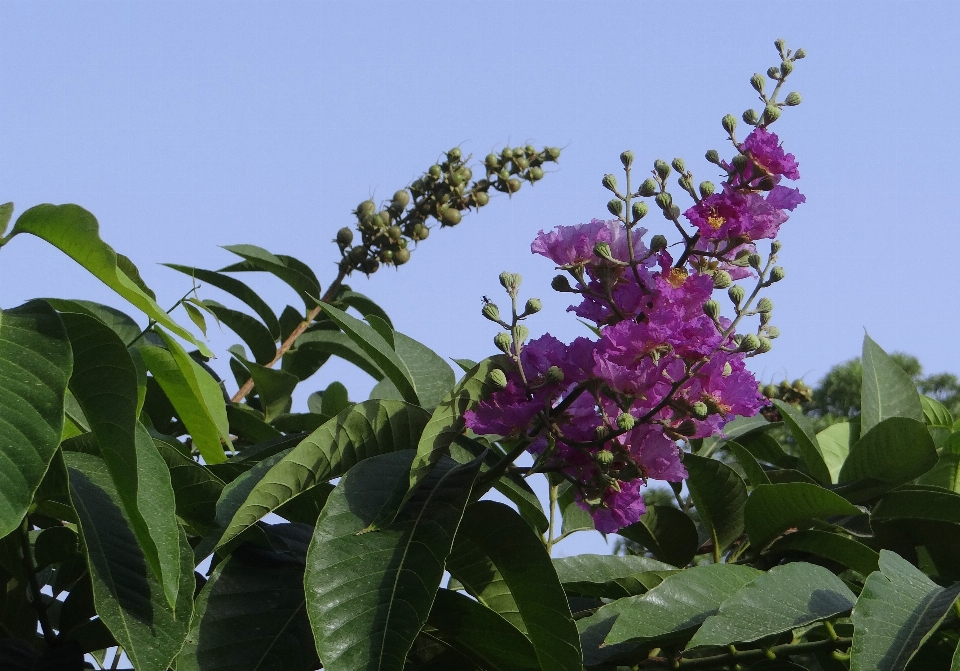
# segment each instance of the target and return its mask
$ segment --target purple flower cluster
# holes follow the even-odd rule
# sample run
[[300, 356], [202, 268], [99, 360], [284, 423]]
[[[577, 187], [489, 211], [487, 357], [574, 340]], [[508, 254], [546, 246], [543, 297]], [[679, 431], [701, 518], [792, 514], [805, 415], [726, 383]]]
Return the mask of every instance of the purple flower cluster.
[[[512, 350], [520, 366], [504, 372], [508, 383], [466, 413], [466, 425], [477, 433], [514, 437], [529, 442], [528, 450], [542, 458], [545, 468], [558, 472], [577, 486], [577, 502], [592, 514], [597, 530], [611, 533], [638, 520], [645, 510], [640, 488], [648, 478], [679, 482], [688, 476], [682, 462], [681, 440], [715, 435], [734, 415], [753, 416], [765, 405], [754, 376], [745, 367], [746, 352], [738, 344], [730, 320], [704, 310], [715, 289], [715, 273], [727, 267], [735, 278], [751, 274], [736, 258], [754, 250], [753, 241], [775, 237], [781, 224], [804, 198], [797, 190], [778, 185], [781, 178], [799, 178], [795, 157], [784, 153], [775, 134], [759, 127], [741, 144], [741, 169], [730, 167], [722, 191], [705, 197], [684, 214], [700, 234], [688, 236], [684, 263], [678, 265], [665, 248], [654, 253], [640, 240], [647, 230], [627, 227], [622, 220], [599, 221], [541, 232], [531, 245], [531, 252], [545, 256], [576, 279], [580, 302], [567, 309], [597, 325], [599, 338], [580, 337], [568, 345], [547, 334]], [[598, 254], [598, 243], [606, 243], [610, 253]]]

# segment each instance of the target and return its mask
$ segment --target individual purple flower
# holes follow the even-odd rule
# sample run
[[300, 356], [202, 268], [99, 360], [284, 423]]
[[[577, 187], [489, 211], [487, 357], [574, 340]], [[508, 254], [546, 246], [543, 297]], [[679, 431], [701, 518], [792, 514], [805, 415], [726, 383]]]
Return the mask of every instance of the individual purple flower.
[[524, 391], [516, 373], [510, 373], [508, 377], [507, 387], [497, 391], [481, 402], [475, 408], [464, 413], [466, 426], [478, 434], [496, 434], [506, 436], [513, 434], [528, 425], [533, 418], [544, 406], [543, 400], [536, 398], [530, 399]]
[[579, 506], [591, 513], [596, 529], [603, 533], [613, 533], [638, 521], [645, 511], [641, 488], [643, 483], [640, 479], [631, 481], [618, 481], [619, 490], [612, 487], [608, 488], [601, 496], [601, 505], [593, 507], [582, 501], [578, 501]]
[[644, 478], [649, 478], [677, 482], [687, 478], [688, 474], [680, 459], [681, 452], [676, 442], [664, 434], [662, 426], [655, 424], [641, 424], [623, 436], [623, 445], [628, 445], [632, 457], [641, 468]]
[[[606, 221], [594, 219], [588, 223], [571, 226], [558, 226], [552, 231], [546, 234], [542, 229], [531, 245], [532, 253], [539, 254], [551, 259], [559, 266], [564, 267], [594, 263], [601, 261], [594, 255], [594, 248], [597, 242], [606, 242], [610, 246], [612, 257], [625, 262], [630, 260], [627, 230], [619, 220]], [[633, 245], [635, 259], [643, 259], [649, 252], [641, 239], [646, 230], [642, 228], [636, 228], [630, 234]]]
[[792, 180], [796, 180], [800, 178], [797, 162], [794, 155], [785, 153], [780, 144], [778, 136], [765, 128], [759, 127], [752, 131], [743, 142], [741, 149], [756, 165], [779, 181], [780, 175]]

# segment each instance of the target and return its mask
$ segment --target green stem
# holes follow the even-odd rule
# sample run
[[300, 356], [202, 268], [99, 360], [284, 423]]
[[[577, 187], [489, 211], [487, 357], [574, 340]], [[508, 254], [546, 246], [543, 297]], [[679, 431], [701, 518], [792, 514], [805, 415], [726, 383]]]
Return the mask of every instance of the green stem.
[[763, 659], [768, 659], [772, 653], [776, 658], [784, 658], [794, 655], [804, 654], [822, 650], [830, 651], [848, 647], [852, 642], [852, 638], [839, 638], [835, 641], [829, 639], [796, 643], [785, 644], [768, 648], [737, 651], [707, 657], [683, 659], [678, 663], [664, 658], [651, 659], [641, 665], [641, 668], [665, 668], [678, 669], [682, 671], [700, 669], [708, 669], [720, 666], [754, 662]]
[[30, 589], [30, 599], [37, 614], [43, 636], [47, 645], [52, 647], [56, 642], [56, 636], [50, 623], [46, 610], [43, 605], [41, 589], [36, 577], [36, 567], [33, 562], [30, 545], [29, 534], [29, 522], [26, 515], [20, 528], [21, 548], [21, 557], [24, 570], [27, 575]]
[[123, 652], [122, 646], [117, 646], [115, 656], [111, 664], [110, 669], [112, 671], [118, 669], [120, 660]]
[[549, 488], [549, 520], [546, 547], [548, 555], [552, 555], [552, 549], [554, 545], [561, 538], [554, 538], [555, 518], [555, 513], [557, 505], [557, 497], [559, 485], [551, 485]]

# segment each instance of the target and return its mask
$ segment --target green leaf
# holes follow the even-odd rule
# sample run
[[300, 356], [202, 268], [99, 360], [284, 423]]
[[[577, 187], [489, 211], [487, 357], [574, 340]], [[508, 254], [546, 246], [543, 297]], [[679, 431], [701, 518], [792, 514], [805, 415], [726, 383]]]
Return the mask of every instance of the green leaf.
[[707, 618], [688, 644], [688, 649], [700, 646], [720, 646], [741, 642], [750, 642], [841, 614], [853, 608], [856, 597], [840, 578], [821, 566], [796, 561], [783, 566], [777, 566], [759, 576], [723, 602], [717, 614]]
[[299, 381], [297, 377], [286, 371], [273, 369], [248, 361], [240, 361], [247, 368], [254, 383], [254, 389], [260, 400], [266, 422], [270, 422], [275, 418], [289, 410], [293, 393]]
[[919, 570], [893, 552], [880, 550], [880, 571], [875, 572], [868, 577], [852, 614], [854, 633], [851, 655], [851, 671], [892, 671], [904, 669], [920, 647], [934, 632], [946, 616], [960, 591], [960, 583], [946, 589], [937, 585]]
[[592, 596], [613, 599], [641, 594], [657, 584], [666, 576], [677, 571], [673, 566], [656, 560], [638, 556], [626, 556], [586, 554], [564, 558], [554, 559], [553, 564], [561, 583], [566, 591], [586, 596]]
[[862, 513], [859, 509], [841, 496], [814, 484], [804, 483], [787, 483], [757, 486], [751, 494], [745, 505], [745, 527], [752, 547], [761, 552], [785, 530], [809, 523], [813, 520], [820, 520], [839, 515], [857, 515]]
[[225, 457], [221, 440], [232, 450], [232, 444], [229, 438], [229, 427], [222, 390], [217, 382], [171, 338], [161, 332], [161, 336], [168, 349], [150, 346], [139, 348], [149, 370], [170, 401], [189, 432], [194, 443], [207, 464], [223, 463]]
[[0, 421], [0, 537], [6, 536], [20, 525], [59, 445], [64, 423], [64, 400], [73, 364], [72, 353], [66, 332], [59, 317], [49, 305], [39, 300], [0, 313], [0, 406], [4, 409]]
[[305, 439], [263, 476], [236, 512], [218, 546], [222, 546], [244, 530], [287, 501], [322, 482], [343, 475], [349, 469], [365, 459], [390, 452], [410, 449], [417, 439], [428, 419], [426, 413], [419, 408], [399, 401], [368, 401], [352, 406], [329, 421]]
[[580, 635], [583, 652], [584, 664], [588, 668], [603, 665], [620, 663], [633, 665], [649, 655], [642, 644], [629, 643], [605, 644], [604, 640], [610, 632], [621, 612], [629, 606], [631, 599], [623, 598], [604, 605], [591, 615], [577, 620], [576, 624]]
[[656, 641], [660, 644], [683, 639], [709, 617], [717, 612], [724, 601], [763, 573], [748, 566], [728, 564], [709, 564], [686, 569], [665, 578], [662, 583], [643, 595], [620, 600], [623, 605], [620, 614], [605, 641], [606, 646], [627, 641]]
[[861, 480], [868, 480], [877, 484], [868, 487], [869, 491], [859, 494], [861, 500], [919, 477], [935, 466], [937, 462], [937, 452], [926, 426], [921, 421], [900, 417], [890, 417], [875, 425], [852, 447], [839, 476], [839, 483], [849, 483]]
[[202, 303], [217, 319], [236, 333], [250, 349], [255, 361], [259, 364], [264, 364], [273, 360], [276, 354], [277, 348], [276, 340], [268, 328], [255, 318], [243, 312], [230, 309], [212, 300], [207, 299]]
[[362, 534], [381, 514], [381, 507], [390, 504], [399, 488], [404, 488], [413, 451], [400, 451], [364, 460], [348, 472], [330, 497], [320, 516], [308, 553], [305, 580], [307, 608], [321, 660], [328, 671], [371, 669], [402, 670], [413, 641], [426, 621], [443, 575], [444, 566], [480, 465], [478, 461], [462, 466], [450, 460], [439, 464], [388, 527]]
[[730, 451], [743, 470], [751, 487], [755, 487], [761, 484], [770, 484], [769, 478], [764, 470], [754, 456], [744, 447], [738, 443], [732, 440], [726, 440], [723, 446]]
[[764, 432], [755, 432], [745, 436], [737, 438], [737, 442], [751, 453], [757, 461], [777, 466], [782, 469], [795, 469], [798, 463], [798, 459], [787, 454], [777, 440], [772, 436]]
[[722, 433], [726, 440], [736, 440], [779, 425], [776, 423], [770, 423], [762, 414], [760, 414], [750, 417], [737, 416], [732, 420], [726, 423], [722, 429]]
[[[318, 412], [329, 417], [335, 416], [352, 405], [349, 399], [347, 388], [341, 382], [332, 382], [322, 393], [320, 407]], [[312, 408], [310, 412], [315, 412]]]
[[[503, 504], [491, 501], [480, 501], [469, 506], [460, 527], [454, 548], [446, 567], [479, 601], [499, 612], [525, 633], [532, 643], [543, 671], [581, 671], [582, 667], [579, 634], [573, 621], [565, 595], [542, 541], [518, 514]], [[509, 617], [503, 609], [512, 601], [516, 610], [515, 617]], [[484, 559], [496, 569], [491, 572], [477, 559]]]
[[[410, 371], [422, 406], [426, 410], [431, 411], [448, 396], [449, 391], [456, 381], [453, 370], [444, 359], [420, 343], [401, 333], [394, 333], [395, 351]], [[402, 396], [397, 388], [388, 377], [379, 382], [371, 393], [370, 398], [390, 398], [402, 400]]]
[[57, 312], [70, 312], [88, 315], [97, 319], [113, 330], [128, 347], [132, 345], [139, 340], [143, 330], [133, 318], [119, 310], [106, 305], [84, 300], [70, 300], [50, 298], [44, 298]]
[[837, 562], [866, 576], [878, 569], [879, 554], [874, 550], [852, 538], [835, 533], [811, 529], [789, 533], [780, 539], [770, 548], [770, 554], [778, 554], [782, 552], [793, 551], [807, 552]]
[[205, 531], [214, 525], [216, 520], [216, 504], [224, 487], [224, 483], [201, 464], [182, 454], [180, 450], [164, 441], [154, 439], [154, 443], [160, 455], [166, 463], [175, 495], [176, 514], [181, 518], [201, 531]]
[[236, 264], [222, 268], [217, 272], [238, 272], [261, 271], [269, 272], [293, 288], [304, 302], [308, 310], [316, 306], [321, 293], [321, 288], [314, 273], [302, 263], [284, 255], [274, 255], [262, 248], [247, 244], [224, 246], [223, 248], [243, 258], [245, 262]]
[[184, 647], [177, 658], [176, 671], [310, 671], [318, 667], [314, 642], [306, 612], [303, 573], [306, 549], [312, 530], [298, 525], [283, 524], [272, 527], [272, 532], [292, 536], [302, 551], [291, 555], [251, 548], [236, 552], [216, 567], [197, 599], [192, 625]]
[[365, 319], [370, 326], [389, 344], [392, 349], [396, 350], [395, 333], [392, 327], [385, 321], [374, 315], [365, 316]]
[[168, 604], [162, 587], [148, 568], [145, 557], [121, 505], [120, 499], [105, 463], [99, 457], [78, 453], [66, 453], [65, 457], [69, 472], [71, 496], [79, 518], [85, 544], [97, 613], [116, 638], [139, 671], [165, 671], [181, 647], [186, 636], [193, 609], [194, 578], [192, 553], [184, 532], [179, 531], [180, 559], [179, 585], [175, 610]]
[[14, 205], [12, 202], [8, 202], [0, 205], [0, 237], [3, 236], [9, 224], [14, 209]]
[[229, 293], [243, 302], [256, 312], [268, 329], [273, 337], [279, 337], [280, 333], [279, 323], [275, 314], [266, 302], [251, 288], [244, 283], [232, 277], [213, 271], [174, 264], [161, 264], [207, 283]]
[[884, 495], [871, 511], [871, 521], [877, 523], [894, 519], [932, 520], [960, 524], [960, 495], [952, 492], [924, 489], [905, 488], [892, 491]]
[[740, 536], [744, 529], [744, 506], [747, 500], [747, 491], [744, 482], [733, 469], [720, 461], [688, 454], [684, 458], [683, 463], [689, 474], [687, 485], [701, 520], [711, 537], [718, 552], [721, 552]]
[[682, 511], [675, 507], [663, 505], [649, 506], [638, 522], [620, 530], [618, 534], [641, 545], [650, 551], [655, 557], [676, 567], [684, 567], [693, 559], [700, 544], [696, 527], [692, 519]]
[[925, 395], [921, 395], [920, 400], [923, 412], [925, 422], [928, 426], [948, 429], [952, 432], [954, 423], [954, 418], [948, 409], [941, 403], [935, 399]]
[[128, 259], [120, 258], [116, 252], [99, 237], [99, 225], [93, 215], [77, 205], [58, 205], [44, 204], [28, 209], [19, 217], [11, 234], [29, 233], [39, 237], [62, 251], [153, 320], [194, 345], [206, 356], [213, 356], [212, 352], [189, 332], [176, 323], [156, 302], [149, 290], [145, 290], [138, 284], [139, 276]]
[[920, 477], [918, 481], [923, 484], [938, 486], [960, 494], [960, 433], [952, 433], [939, 450], [938, 462], [935, 467]]
[[305, 332], [296, 341], [293, 349], [283, 356], [282, 369], [294, 373], [300, 380], [305, 380], [316, 372], [330, 356], [337, 356], [353, 364], [378, 381], [384, 379], [384, 374], [371, 357], [346, 334], [339, 330], [318, 329]]
[[252, 443], [260, 443], [281, 437], [281, 431], [263, 420], [263, 414], [248, 405], [242, 404], [232, 404], [226, 406], [229, 430], [239, 438]]
[[831, 473], [809, 419], [798, 409], [775, 398], [772, 403], [776, 406], [795, 440], [810, 473], [820, 484], [831, 484]]
[[910, 377], [894, 360], [867, 335], [865, 334], [862, 348], [863, 378], [861, 393], [861, 436], [865, 436], [872, 429], [883, 420], [893, 417], [901, 417], [923, 422], [924, 415], [917, 389]]
[[821, 448], [824, 460], [830, 473], [832, 483], [837, 483], [843, 466], [853, 445], [857, 442], [860, 436], [860, 431], [858, 423], [852, 422], [839, 422], [829, 426], [815, 435]]
[[385, 340], [369, 325], [329, 305], [323, 304], [323, 310], [343, 331], [356, 345], [360, 347], [386, 376], [392, 381], [406, 401], [420, 406], [420, 401], [412, 374], [401, 358]]
[[503, 368], [505, 361], [500, 355], [482, 361], [461, 379], [434, 411], [420, 438], [410, 476], [410, 485], [412, 489], [447, 449], [457, 436], [463, 433], [465, 426], [463, 416], [465, 412], [479, 402], [484, 395], [494, 390], [485, 383], [490, 371], [496, 368]]
[[337, 297], [336, 302], [355, 309], [365, 318], [371, 315], [375, 316], [382, 320], [389, 328], [393, 329], [393, 324], [386, 312], [368, 296], [351, 290], [341, 292]]
[[539, 671], [540, 667], [536, 654], [529, 640], [518, 630], [496, 613], [466, 596], [451, 590], [439, 589], [428, 619], [428, 624], [434, 627], [442, 640], [459, 652], [475, 660], [486, 668], [492, 668], [501, 671]]
[[204, 336], [207, 337], [207, 330], [206, 321], [202, 311], [190, 303], [185, 301], [181, 304], [190, 319], [201, 331]]

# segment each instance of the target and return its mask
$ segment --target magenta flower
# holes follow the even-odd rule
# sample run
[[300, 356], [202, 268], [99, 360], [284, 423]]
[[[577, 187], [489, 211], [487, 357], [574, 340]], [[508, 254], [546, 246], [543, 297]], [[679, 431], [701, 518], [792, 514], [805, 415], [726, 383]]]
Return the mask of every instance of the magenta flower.
[[597, 530], [603, 533], [613, 533], [638, 521], [645, 511], [645, 507], [641, 491], [642, 481], [638, 480], [618, 482], [619, 491], [611, 487], [604, 492], [601, 498], [602, 504], [597, 507], [592, 507], [582, 501], [577, 501], [581, 508], [590, 512]]
[[756, 165], [779, 181], [780, 175], [792, 180], [796, 180], [800, 178], [797, 162], [793, 154], [784, 153], [777, 135], [761, 127], [752, 131], [741, 145], [741, 149]]

